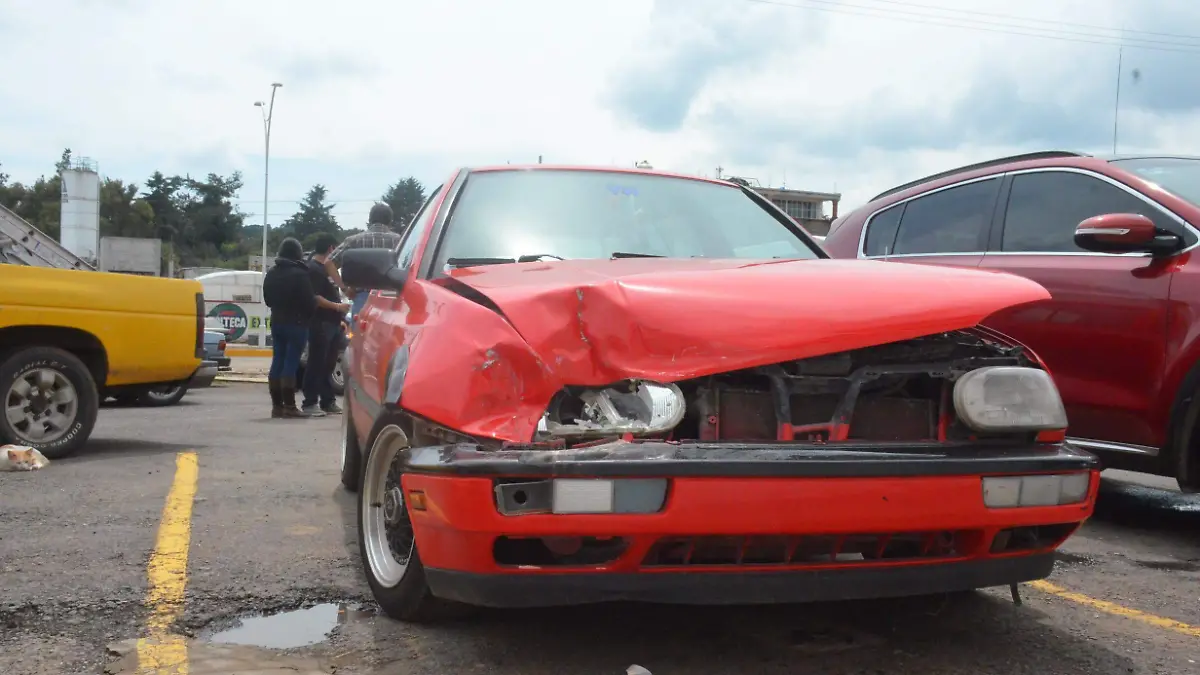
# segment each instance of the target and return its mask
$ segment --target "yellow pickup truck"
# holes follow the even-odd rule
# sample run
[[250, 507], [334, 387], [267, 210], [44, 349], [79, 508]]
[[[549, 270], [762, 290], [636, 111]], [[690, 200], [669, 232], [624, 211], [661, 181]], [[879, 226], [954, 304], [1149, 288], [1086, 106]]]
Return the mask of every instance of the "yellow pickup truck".
[[197, 373], [203, 358], [204, 302], [202, 285], [196, 281], [0, 264], [0, 442], [32, 446], [51, 458], [66, 456], [82, 447], [93, 430], [100, 403], [107, 397], [140, 397], [188, 384]]

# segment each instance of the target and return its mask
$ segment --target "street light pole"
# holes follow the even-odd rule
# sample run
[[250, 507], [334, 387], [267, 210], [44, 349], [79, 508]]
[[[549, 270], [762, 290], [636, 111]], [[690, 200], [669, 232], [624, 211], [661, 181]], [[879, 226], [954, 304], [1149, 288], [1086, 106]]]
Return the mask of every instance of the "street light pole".
[[[277, 82], [271, 85], [271, 96], [268, 104], [258, 100], [253, 104], [262, 111], [265, 144], [264, 161], [264, 192], [262, 234], [262, 247], [261, 270], [265, 281], [268, 240], [269, 172], [270, 135], [273, 113], [273, 107], [277, 89], [284, 85]], [[265, 346], [267, 342], [266, 313], [264, 309], [264, 314], [260, 322], [259, 346]]]

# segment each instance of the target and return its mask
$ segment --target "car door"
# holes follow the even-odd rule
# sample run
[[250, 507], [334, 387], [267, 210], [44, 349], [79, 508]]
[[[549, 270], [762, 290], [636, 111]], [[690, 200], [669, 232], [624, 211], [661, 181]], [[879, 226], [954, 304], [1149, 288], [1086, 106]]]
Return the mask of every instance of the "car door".
[[[1060, 168], [1013, 172], [1006, 182], [998, 222], [981, 267], [1020, 275], [1035, 280], [1051, 292], [1053, 299], [1001, 311], [983, 322], [1027, 344], [1047, 363], [1061, 391], [1068, 414], [1071, 438], [1122, 444], [1124, 450], [1155, 455], [1151, 410], [1165, 367], [1169, 288], [1175, 264], [1146, 254], [1108, 254], [1085, 251], [1074, 244], [1074, 232], [1081, 220], [1108, 213], [1140, 213], [1150, 218], [1159, 227], [1184, 236], [1184, 228], [1144, 196], [1110, 178], [1082, 169]], [[1113, 449], [1091, 444], [1096, 449]]]
[[[398, 331], [396, 327], [404, 325], [406, 315], [403, 295], [390, 291], [372, 291], [370, 298], [357, 317], [356, 331], [361, 334], [361, 347], [351, 365], [355, 381], [361, 386], [363, 394], [372, 402], [379, 403], [385, 401], [386, 385], [386, 370], [397, 347], [407, 339], [402, 328]], [[397, 266], [411, 269], [418, 249], [426, 239], [441, 199], [442, 190], [440, 186], [430, 194], [402, 238], [397, 249]], [[366, 406], [355, 406], [355, 428], [368, 431], [374, 423]]]
[[981, 263], [994, 213], [1002, 177], [996, 176], [973, 180], [937, 189], [892, 205], [870, 216], [865, 226], [860, 256], [899, 262], [974, 267]]

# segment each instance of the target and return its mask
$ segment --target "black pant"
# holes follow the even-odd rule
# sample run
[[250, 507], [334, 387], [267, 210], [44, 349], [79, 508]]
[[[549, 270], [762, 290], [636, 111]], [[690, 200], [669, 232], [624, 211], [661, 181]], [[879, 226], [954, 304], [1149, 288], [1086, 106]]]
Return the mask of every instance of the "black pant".
[[335, 395], [332, 387], [331, 376], [337, 360], [336, 345], [339, 325], [326, 322], [314, 322], [309, 328], [308, 349], [308, 358], [305, 370], [303, 385], [304, 398], [302, 406], [310, 406], [319, 402], [322, 408], [335, 404]]

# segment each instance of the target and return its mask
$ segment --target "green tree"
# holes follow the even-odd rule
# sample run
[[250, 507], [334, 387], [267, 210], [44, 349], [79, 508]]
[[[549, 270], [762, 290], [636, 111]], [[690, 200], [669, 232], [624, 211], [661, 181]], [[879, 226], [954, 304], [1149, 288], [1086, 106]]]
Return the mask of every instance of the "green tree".
[[402, 232], [409, 224], [426, 199], [424, 187], [421, 182], [414, 177], [409, 176], [388, 187], [381, 199], [393, 209], [393, 229]]
[[303, 242], [306, 246], [311, 244], [311, 240], [321, 233], [337, 234], [340, 230], [336, 218], [332, 213], [335, 204], [326, 204], [327, 190], [322, 184], [315, 184], [308, 192], [300, 204], [300, 209], [284, 222], [282, 227]]
[[150, 204], [137, 196], [139, 187], [135, 184], [126, 184], [118, 179], [106, 179], [101, 183], [99, 197], [99, 220], [100, 236], [113, 236], [147, 238], [158, 238], [155, 223], [154, 212]]
[[72, 151], [70, 148], [66, 148], [62, 153], [59, 161], [55, 165], [56, 173], [60, 174], [70, 166], [72, 158]]

